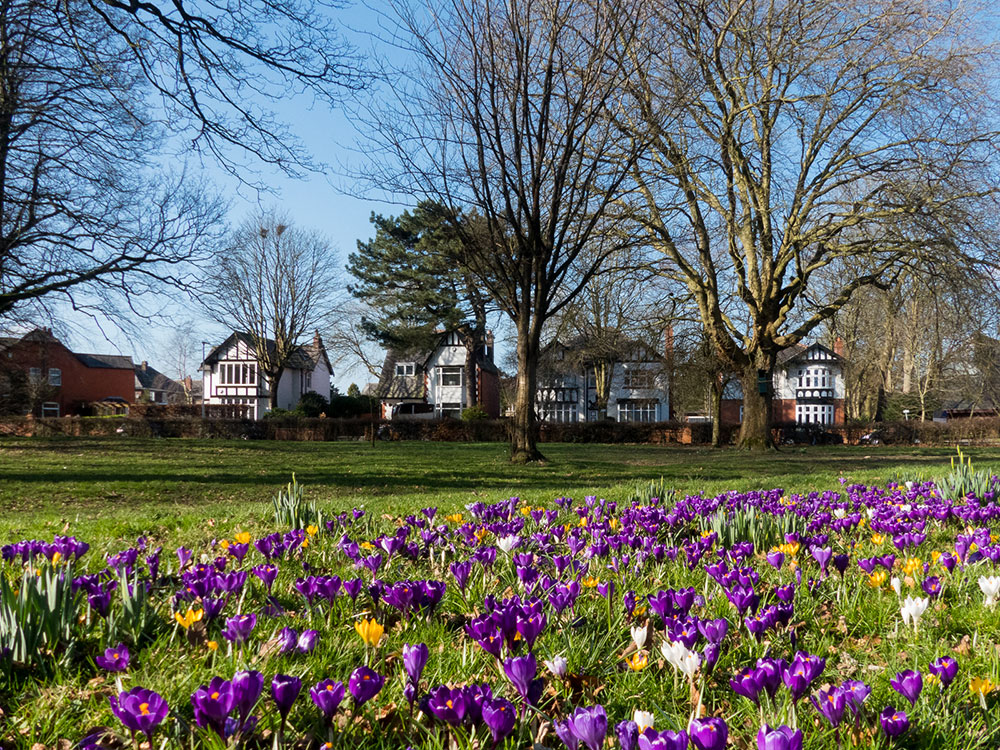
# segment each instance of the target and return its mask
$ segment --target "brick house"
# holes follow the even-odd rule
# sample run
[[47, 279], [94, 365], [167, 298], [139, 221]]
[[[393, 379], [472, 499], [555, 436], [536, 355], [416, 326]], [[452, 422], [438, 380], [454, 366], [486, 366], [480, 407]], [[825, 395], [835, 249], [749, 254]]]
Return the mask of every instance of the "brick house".
[[[773, 395], [772, 410], [774, 424], [818, 424], [822, 425], [843, 424], [845, 420], [844, 402], [845, 396], [845, 385], [843, 371], [842, 341], [838, 338], [832, 350], [816, 342], [810, 345], [799, 344], [782, 351], [778, 356], [772, 380]], [[722, 402], [721, 419], [723, 424], [735, 425], [742, 421], [742, 393], [740, 380], [732, 380], [726, 386]]]
[[[454, 332], [442, 332], [433, 349], [389, 350], [386, 355], [378, 383], [369, 392], [380, 399], [382, 418], [415, 417], [431, 418], [460, 417], [464, 409], [469, 407], [466, 383], [466, 363], [468, 351], [460, 336]], [[493, 361], [493, 336], [488, 333], [485, 345], [474, 354], [475, 383], [479, 404], [492, 419], [500, 416], [499, 372]]]
[[4, 397], [6, 409], [11, 412], [38, 416], [55, 417], [89, 413], [96, 402], [115, 402], [123, 407], [134, 401], [135, 371], [131, 357], [118, 355], [74, 353], [58, 340], [48, 328], [38, 328], [21, 337], [0, 337], [0, 396]]

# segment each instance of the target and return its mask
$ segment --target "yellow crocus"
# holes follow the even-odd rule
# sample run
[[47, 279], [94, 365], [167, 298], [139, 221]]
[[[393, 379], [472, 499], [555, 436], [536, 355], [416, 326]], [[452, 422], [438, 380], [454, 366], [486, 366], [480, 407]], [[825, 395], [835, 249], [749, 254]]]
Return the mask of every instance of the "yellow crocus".
[[640, 671], [648, 666], [648, 656], [642, 652], [636, 652], [631, 656], [625, 658], [625, 662], [632, 671]]
[[454, 513], [456, 514], [446, 515], [445, 520], [451, 523], [456, 524], [463, 524], [463, 515], [460, 513]]
[[249, 532], [239, 532], [234, 537], [235, 541], [240, 544], [249, 544], [251, 540], [251, 536]]
[[195, 610], [189, 608], [183, 615], [180, 613], [175, 613], [174, 618], [185, 630], [191, 627], [194, 623], [202, 620], [204, 613], [202, 609]]
[[988, 678], [971, 678], [969, 684], [970, 693], [984, 696], [995, 690], [997, 686]]
[[873, 588], [879, 588], [884, 585], [887, 578], [887, 572], [884, 570], [880, 570], [871, 574], [868, 579], [868, 585]]
[[208, 649], [211, 651], [216, 651], [218, 648], [218, 642], [213, 640], [209, 640], [206, 644]]
[[377, 623], [375, 619], [365, 619], [355, 623], [355, 628], [359, 635], [367, 646], [373, 647], [377, 646], [384, 632], [383, 626]]
[[599, 579], [592, 576], [589, 576], [584, 578], [580, 581], [581, 585], [590, 588], [594, 588], [600, 583]]
[[871, 538], [872, 543], [877, 546], [882, 544], [885, 538], [883, 534], [874, 533]]
[[903, 568], [904, 575], [913, 575], [922, 572], [922, 561], [918, 558], [908, 558], [905, 562]]

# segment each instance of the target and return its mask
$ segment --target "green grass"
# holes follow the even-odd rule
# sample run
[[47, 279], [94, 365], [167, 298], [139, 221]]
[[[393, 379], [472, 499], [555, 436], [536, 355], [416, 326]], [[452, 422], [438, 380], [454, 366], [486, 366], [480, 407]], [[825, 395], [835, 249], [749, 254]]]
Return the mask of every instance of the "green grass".
[[[853, 482], [883, 482], [903, 472], [931, 475], [947, 471], [953, 449], [821, 447], [791, 448], [771, 456], [675, 446], [546, 444], [542, 447], [550, 462], [541, 466], [512, 466], [507, 460], [507, 447], [501, 444], [423, 443], [315, 443], [113, 438], [59, 438], [0, 440], [0, 539], [37, 536], [68, 527], [81, 536], [94, 532], [126, 539], [142, 532], [214, 535], [207, 521], [244, 524], [263, 515], [270, 518], [270, 497], [295, 474], [313, 499], [326, 509], [343, 510], [355, 505], [388, 509], [395, 513], [411, 512], [431, 504], [455, 511], [476, 500], [492, 501], [515, 495], [534, 503], [546, 503], [561, 495], [579, 498], [592, 494], [616, 500], [637, 482], [661, 478], [680, 493], [706, 493], [779, 487], [791, 492], [833, 488], [841, 475]], [[1000, 448], [969, 452], [976, 465], [1000, 464]]]
[[[113, 678], [94, 667], [94, 656], [121, 640], [133, 645], [134, 660], [123, 686], [143, 685], [163, 693], [173, 711], [163, 737], [171, 748], [215, 747], [190, 726], [190, 695], [199, 685], [246, 667], [303, 677], [304, 689], [290, 717], [294, 741], [308, 736], [312, 744], [325, 733], [306, 691], [321, 678], [343, 679], [366, 658], [390, 679], [380, 697], [345, 726], [336, 746], [381, 749], [406, 747], [450, 748], [449, 735], [438, 722], [411, 724], [402, 696], [399, 657], [403, 643], [426, 642], [432, 651], [422, 687], [482, 680], [510, 697], [512, 689], [489, 657], [463, 635], [463, 625], [489, 595], [506, 596], [522, 590], [510, 557], [502, 554], [488, 573], [477, 566], [465, 597], [450, 584], [437, 616], [401, 621], [384, 607], [373, 612], [387, 628], [381, 648], [367, 653], [352, 624], [373, 611], [363, 594], [355, 604], [342, 597], [330, 608], [306, 608], [291, 584], [305, 572], [370, 577], [347, 563], [339, 547], [341, 530], [314, 536], [308, 548], [282, 561], [274, 592], [287, 615], [261, 619], [247, 652], [230, 651], [220, 634], [223, 618], [188, 636], [173, 621], [171, 598], [178, 585], [174, 547], [182, 543], [208, 559], [223, 552], [207, 543], [248, 529], [256, 536], [275, 531], [270, 499], [295, 474], [311, 499], [327, 512], [365, 505], [368, 515], [347, 531], [358, 542], [396, 531], [400, 516], [431, 505], [449, 514], [476, 500], [491, 502], [516, 494], [533, 506], [552, 508], [554, 497], [596, 495], [621, 501], [637, 483], [660, 479], [681, 494], [780, 487], [789, 493], [840, 489], [838, 478], [875, 485], [902, 475], [943, 476], [950, 468], [951, 449], [805, 448], [760, 457], [730, 450], [648, 446], [544, 445], [548, 465], [511, 466], [503, 445], [426, 443], [366, 444], [87, 439], [0, 441], [0, 543], [69, 532], [94, 545], [76, 572], [100, 570], [107, 551], [122, 550], [147, 533], [151, 547], [163, 544], [163, 581], [152, 591], [150, 624], [139, 630], [124, 626], [117, 597], [108, 623], [91, 618], [78, 623], [72, 647], [42, 659], [45, 668], [0, 675], [0, 747], [53, 746], [62, 739], [77, 740], [94, 725], [118, 727], [106, 700], [118, 691]], [[844, 739], [846, 748], [875, 747], [876, 714], [886, 703], [900, 704], [887, 682], [901, 668], [920, 668], [941, 654], [960, 655], [960, 679], [941, 699], [931, 687], [911, 715], [916, 726], [899, 747], [954, 750], [995, 746], [997, 696], [990, 696], [991, 711], [980, 711], [966, 688], [971, 675], [1000, 680], [1000, 610], [984, 608], [976, 577], [994, 569], [986, 563], [945, 576], [945, 591], [916, 632], [899, 624], [899, 602], [887, 583], [873, 590], [854, 562], [856, 558], [891, 551], [889, 540], [876, 544], [866, 532], [832, 538], [833, 549], [853, 555], [846, 580], [832, 575], [814, 595], [803, 586], [795, 601], [798, 646], [828, 658], [823, 680], [863, 679], [874, 687], [861, 736]], [[758, 645], [748, 635], [716, 586], [701, 570], [689, 571], [683, 558], [612, 575], [599, 560], [590, 573], [618, 584], [612, 608], [589, 587], [572, 614], [554, 615], [537, 648], [538, 660], [564, 654], [577, 680], [550, 680], [544, 703], [559, 715], [597, 701], [606, 706], [613, 725], [639, 708], [655, 713], [658, 729], [686, 727], [692, 692], [660, 660], [656, 631], [647, 670], [632, 674], [622, 664], [631, 624], [621, 605], [622, 592], [691, 586], [707, 596], [700, 616], [732, 618], [732, 633], [703, 695], [708, 712], [725, 717], [741, 747], [752, 747], [760, 717], [755, 708], [728, 688], [728, 677], [769, 650], [791, 656], [786, 631]], [[468, 553], [459, 542], [458, 553], [442, 548], [416, 564], [398, 558], [379, 572], [387, 580], [427, 578], [450, 580], [447, 563]], [[320, 630], [319, 648], [309, 655], [278, 655], [266, 644], [282, 626]], [[798, 708], [808, 750], [836, 747], [835, 738], [805, 701]], [[754, 561], [764, 594], [795, 579], [791, 565], [772, 571], [758, 550]], [[266, 592], [252, 576], [244, 595], [230, 602], [225, 614], [263, 610]], [[952, 518], [918, 553], [947, 550], [963, 527]], [[266, 696], [259, 709], [263, 730], [274, 731], [280, 723]], [[976, 467], [1000, 466], [1000, 450], [971, 452]], [[820, 574], [804, 548], [798, 558], [807, 578]], [[262, 560], [252, 548], [243, 563], [229, 566], [246, 570]], [[531, 744], [526, 725], [507, 748]], [[578, 524], [575, 511], [562, 511], [560, 523]], [[768, 722], [788, 721], [787, 713], [770, 712]], [[5, 573], [13, 580], [21, 574], [13, 565]], [[208, 649], [207, 638], [220, 642], [218, 651]], [[684, 530], [698, 539], [698, 523]], [[550, 733], [546, 746], [560, 746]]]

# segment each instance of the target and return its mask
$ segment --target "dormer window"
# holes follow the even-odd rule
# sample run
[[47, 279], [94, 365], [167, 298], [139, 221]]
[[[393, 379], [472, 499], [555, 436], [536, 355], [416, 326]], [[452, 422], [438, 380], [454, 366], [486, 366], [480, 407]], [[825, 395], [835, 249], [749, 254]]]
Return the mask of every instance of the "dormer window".
[[397, 363], [395, 370], [397, 376], [413, 376], [415, 373], [415, 367], [414, 363]]

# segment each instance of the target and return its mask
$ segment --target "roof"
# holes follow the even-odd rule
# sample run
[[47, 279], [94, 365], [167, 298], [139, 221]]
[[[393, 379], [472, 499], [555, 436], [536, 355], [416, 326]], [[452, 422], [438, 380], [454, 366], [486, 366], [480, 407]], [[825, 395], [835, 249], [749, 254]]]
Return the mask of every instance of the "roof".
[[185, 390], [183, 385], [144, 363], [135, 366], [135, 376], [136, 388], [145, 390], [184, 393]]
[[75, 353], [73, 353], [85, 366], [93, 368], [112, 369], [126, 369], [131, 370], [135, 367], [130, 356]]
[[786, 348], [777, 354], [776, 365], [786, 365], [801, 361], [805, 361], [804, 356], [806, 352], [812, 349], [819, 349], [823, 351], [829, 359], [839, 362], [843, 362], [843, 357], [824, 345], [817, 343], [808, 344], [798, 343]]
[[[313, 370], [320, 362], [324, 363], [332, 374], [332, 369], [321, 338], [317, 331], [311, 344], [297, 346], [293, 351], [286, 365], [286, 369]], [[254, 348], [253, 337], [247, 332], [233, 332], [226, 340], [211, 350], [201, 365], [201, 369], [218, 361], [222, 355], [234, 341], [243, 342], [250, 350]], [[267, 339], [266, 344], [269, 352], [273, 352], [276, 345], [273, 339]]]

